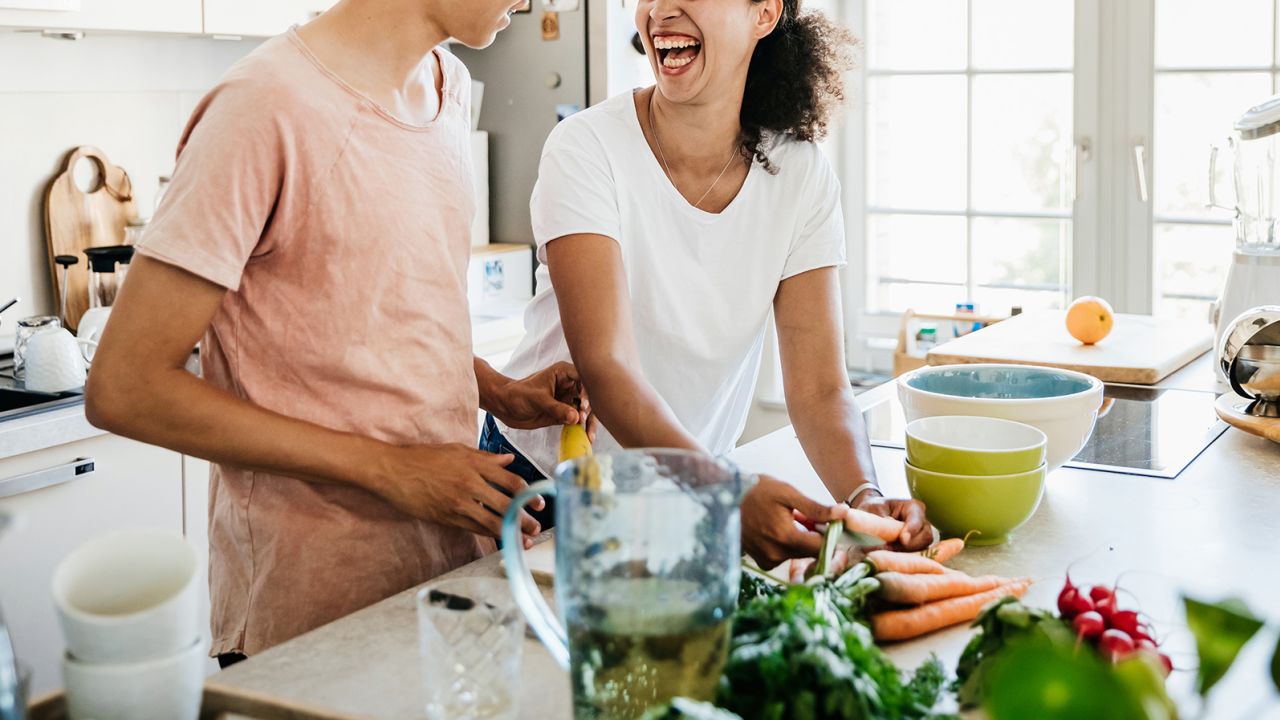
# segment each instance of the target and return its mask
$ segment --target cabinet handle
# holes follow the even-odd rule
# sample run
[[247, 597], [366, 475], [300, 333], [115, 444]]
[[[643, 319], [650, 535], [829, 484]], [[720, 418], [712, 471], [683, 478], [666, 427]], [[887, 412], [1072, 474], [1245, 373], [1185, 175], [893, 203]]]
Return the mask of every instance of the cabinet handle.
[[95, 461], [91, 458], [78, 458], [72, 462], [0, 480], [0, 498], [10, 497], [69, 482], [78, 478], [95, 472]]
[[1145, 156], [1146, 152], [1146, 145], [1142, 142], [1138, 142], [1133, 146], [1138, 185], [1138, 192], [1139, 198], [1142, 203], [1147, 203], [1151, 197], [1149, 195]]

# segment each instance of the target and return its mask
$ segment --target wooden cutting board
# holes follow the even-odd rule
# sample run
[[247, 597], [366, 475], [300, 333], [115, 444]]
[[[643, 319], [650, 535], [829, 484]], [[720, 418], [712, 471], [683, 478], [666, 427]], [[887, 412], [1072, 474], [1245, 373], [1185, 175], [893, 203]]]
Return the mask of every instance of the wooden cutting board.
[[1280, 419], [1255, 417], [1245, 411], [1253, 401], [1230, 392], [1220, 396], [1215, 404], [1215, 411], [1221, 419], [1237, 429], [1262, 437], [1276, 443], [1280, 443]]
[[936, 347], [926, 355], [930, 365], [977, 363], [1027, 364], [1054, 367], [1086, 373], [1106, 382], [1146, 385], [1156, 384], [1212, 347], [1212, 330], [1209, 325], [1137, 315], [1116, 314], [1112, 332], [1103, 341], [1088, 347], [1071, 337], [1065, 326], [1066, 310], [1047, 310], [1025, 313]]
[[[124, 244], [126, 225], [137, 216], [130, 179], [123, 169], [112, 164], [99, 149], [82, 145], [67, 152], [61, 172], [48, 184], [45, 195], [45, 227], [49, 258], [55, 292], [55, 307], [60, 307], [63, 294], [67, 293], [67, 322], [72, 331], [76, 328], [80, 318], [88, 308], [88, 264], [83, 252], [84, 248]], [[74, 177], [75, 165], [82, 160], [96, 164], [101, 183], [89, 193], [83, 192], [77, 187]], [[80, 261], [70, 269], [66, 288], [62, 287], [62, 269], [53, 262], [56, 255], [73, 255]]]

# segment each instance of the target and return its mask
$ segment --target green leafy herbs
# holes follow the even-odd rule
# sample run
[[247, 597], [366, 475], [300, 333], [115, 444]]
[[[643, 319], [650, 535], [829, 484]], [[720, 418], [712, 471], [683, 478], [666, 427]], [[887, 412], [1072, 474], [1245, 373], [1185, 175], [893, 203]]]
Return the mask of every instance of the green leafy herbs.
[[1010, 641], [1036, 633], [1047, 636], [1065, 637], [1070, 642], [1071, 632], [1066, 623], [1047, 611], [1027, 607], [1012, 596], [995, 602], [983, 610], [971, 625], [979, 630], [970, 640], [959, 659], [956, 672], [957, 678], [952, 687], [957, 693], [961, 707], [974, 707], [981, 704], [988, 682], [988, 674], [995, 660]]
[[[1199, 663], [1197, 690], [1203, 697], [1224, 676], [1243, 647], [1264, 624], [1238, 599], [1229, 599], [1216, 603], [1208, 603], [1184, 596], [1187, 623], [1196, 640]], [[1274, 660], [1272, 667], [1273, 680], [1279, 673]]]
[[862, 577], [837, 588], [833, 582], [819, 581], [789, 587], [783, 593], [758, 596], [743, 604], [735, 617], [731, 647], [718, 694], [718, 704], [748, 720], [905, 719], [930, 717], [944, 685], [945, 673], [940, 662], [933, 658], [911, 677], [905, 677], [873, 641], [869, 630], [856, 620], [871, 578]]

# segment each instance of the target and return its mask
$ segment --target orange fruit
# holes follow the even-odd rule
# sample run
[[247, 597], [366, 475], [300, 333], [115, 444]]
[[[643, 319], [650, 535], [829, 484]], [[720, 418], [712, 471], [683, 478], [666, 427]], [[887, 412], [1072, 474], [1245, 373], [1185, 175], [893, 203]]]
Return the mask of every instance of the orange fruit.
[[1066, 326], [1071, 335], [1085, 345], [1092, 345], [1102, 340], [1111, 332], [1114, 322], [1114, 312], [1106, 300], [1091, 296], [1083, 296], [1074, 301], [1068, 309], [1066, 317]]

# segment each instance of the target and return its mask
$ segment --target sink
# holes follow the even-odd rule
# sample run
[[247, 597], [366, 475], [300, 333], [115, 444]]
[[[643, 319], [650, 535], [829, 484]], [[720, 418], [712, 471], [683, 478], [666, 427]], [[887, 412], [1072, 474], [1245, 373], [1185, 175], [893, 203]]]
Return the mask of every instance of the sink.
[[0, 356], [0, 422], [77, 405], [83, 401], [82, 389], [60, 393], [48, 393], [36, 392], [25, 389], [20, 381], [13, 379], [11, 358], [7, 356]]

